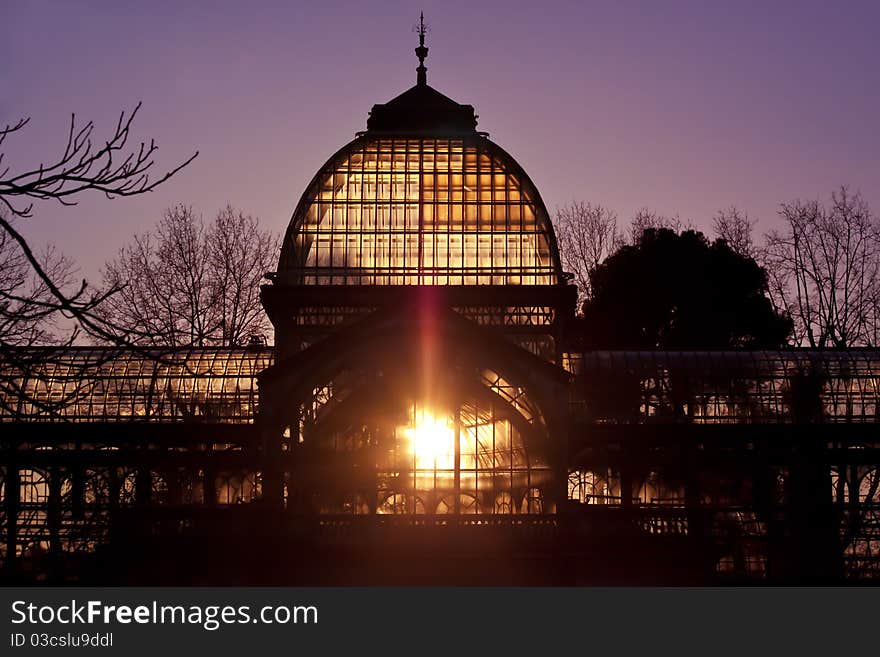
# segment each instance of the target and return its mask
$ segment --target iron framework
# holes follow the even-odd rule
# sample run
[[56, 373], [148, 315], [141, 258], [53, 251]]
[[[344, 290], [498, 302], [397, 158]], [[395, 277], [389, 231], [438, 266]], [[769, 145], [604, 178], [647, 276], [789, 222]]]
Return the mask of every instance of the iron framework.
[[[683, 547], [701, 539], [709, 543], [708, 579], [790, 581], [805, 543], [829, 551], [824, 560], [839, 564], [841, 576], [860, 581], [876, 578], [880, 569], [880, 484], [876, 430], [880, 359], [878, 351], [791, 351], [773, 352], [591, 352], [568, 356], [573, 372], [567, 424], [567, 505], [548, 515], [521, 516], [513, 525], [494, 518], [518, 514], [529, 499], [493, 493], [481, 525], [460, 525], [466, 534], [480, 527], [534, 528], [552, 546], [579, 531], [614, 542], [623, 536]], [[5, 394], [2, 406], [2, 557], [46, 576], [47, 564], [76, 563], [110, 540], [115, 521], [137, 535], [140, 530], [125, 524], [133, 517], [160, 514], [152, 527], [198, 523], [225, 508], [237, 514], [264, 497], [265, 457], [258, 413], [257, 375], [273, 363], [272, 349], [203, 349], [144, 354], [98, 349], [49, 350], [48, 367], [22, 376], [17, 400]], [[367, 528], [357, 511], [403, 515], [385, 528], [451, 526], [424, 502], [392, 494], [373, 503], [354, 499], [321, 513], [313, 535], [355, 542]], [[45, 401], [70, 392], [72, 371], [80, 388], [76, 401], [53, 418], [26, 397], [33, 395]], [[274, 455], [282, 470], [296, 471], [294, 451]], [[285, 523], [300, 523], [287, 497]], [[437, 476], [437, 465], [414, 470], [415, 476]], [[321, 419], [321, 405], [311, 409], [312, 421]], [[499, 477], [495, 462], [486, 470]]]

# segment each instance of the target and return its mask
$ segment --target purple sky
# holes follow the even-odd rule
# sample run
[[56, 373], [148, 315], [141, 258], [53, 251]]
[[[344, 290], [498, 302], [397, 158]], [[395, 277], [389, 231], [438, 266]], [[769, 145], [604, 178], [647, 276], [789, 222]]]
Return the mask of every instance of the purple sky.
[[477, 2], [471, 1], [369, 2], [58, 2], [3, 0], [0, 40], [0, 123], [31, 115], [29, 129], [7, 142], [7, 158], [14, 171], [60, 154], [70, 114], [97, 121], [96, 136], [109, 135], [119, 111], [145, 101], [136, 125], [138, 138], [154, 137], [159, 145], [158, 167], [171, 167], [198, 149], [201, 156], [170, 182], [146, 197], [111, 201], [92, 195], [73, 208], [41, 203], [25, 231], [34, 242], [52, 241], [79, 263], [90, 278], [135, 232], [149, 228], [170, 203], [188, 202], [209, 216], [228, 202], [258, 216], [271, 228], [283, 230], [305, 185], [327, 157], [365, 127], [368, 109], [415, 84], [417, 38], [410, 30], [423, 7], [429, 23], [428, 83], [458, 101], [475, 105], [483, 129], [522, 164], [539, 187], [550, 210], [575, 198], [615, 207], [624, 219], [643, 206], [687, 219], [707, 230], [717, 209], [737, 203], [766, 228], [774, 226], [779, 201], [827, 196], [833, 187], [847, 182], [880, 211], [880, 39], [880, 2], [703, 2]]

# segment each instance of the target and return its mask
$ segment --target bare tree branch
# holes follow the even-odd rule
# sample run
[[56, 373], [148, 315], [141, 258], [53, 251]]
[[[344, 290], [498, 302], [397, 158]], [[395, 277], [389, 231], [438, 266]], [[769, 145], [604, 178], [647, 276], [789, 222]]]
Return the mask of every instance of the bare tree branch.
[[[138, 345], [170, 346], [241, 345], [256, 340], [264, 342], [271, 329], [259, 299], [259, 286], [266, 272], [271, 269], [277, 256], [278, 240], [271, 232], [260, 230], [258, 220], [228, 206], [219, 212], [214, 222], [208, 225], [189, 206], [177, 205], [167, 210], [153, 232], [137, 236], [105, 267], [105, 287], [120, 291], [105, 301], [100, 309], [108, 324], [120, 328]], [[99, 335], [95, 338], [101, 343], [107, 339]]]
[[635, 215], [630, 223], [629, 230], [628, 243], [633, 244], [637, 244], [646, 229], [669, 229], [679, 233], [687, 229], [696, 230], [691, 222], [684, 223], [678, 216], [672, 217], [661, 215], [647, 208], [642, 208]]
[[795, 322], [795, 333], [798, 343], [814, 347], [878, 346], [880, 340], [880, 222], [860, 195], [842, 187], [833, 192], [828, 206], [816, 201], [782, 203], [779, 213], [786, 225], [784, 230], [767, 233], [760, 257], [770, 276], [771, 292], [777, 305], [787, 311]]
[[[0, 177], [0, 201], [12, 215], [24, 218], [32, 216], [34, 200], [55, 200], [64, 205], [76, 205], [75, 196], [86, 190], [94, 190], [104, 193], [108, 198], [137, 195], [148, 192], [169, 179], [197, 157], [198, 151], [181, 164], [155, 179], [150, 180], [149, 171], [154, 165], [153, 157], [158, 148], [152, 139], [148, 144], [141, 142], [135, 150], [125, 153], [132, 123], [141, 106], [139, 102], [130, 114], [121, 113], [114, 134], [100, 146], [92, 147], [93, 121], [77, 128], [75, 115], [71, 115], [67, 141], [62, 155], [51, 163], [7, 177], [7, 168]], [[8, 135], [23, 129], [29, 119], [23, 119], [14, 125], [9, 125], [0, 132], [0, 145]]]
[[757, 249], [753, 241], [752, 233], [757, 221], [749, 218], [748, 214], [735, 206], [718, 212], [713, 221], [713, 228], [717, 237], [725, 241], [735, 253], [745, 256], [755, 258], [757, 254]]
[[573, 274], [578, 287], [581, 301], [590, 297], [590, 284], [589, 273], [605, 259], [624, 244], [624, 238], [617, 226], [617, 216], [615, 212], [605, 207], [580, 201], [576, 201], [557, 210], [555, 223], [560, 252], [564, 268]]
[[[85, 279], [75, 285], [71, 263], [52, 250], [39, 257], [15, 224], [15, 220], [33, 217], [34, 202], [53, 199], [63, 205], [75, 205], [79, 194], [93, 189], [109, 197], [137, 195], [151, 191], [191, 163], [198, 153], [156, 179], [149, 176], [157, 149], [154, 141], [127, 149], [131, 126], [141, 103], [129, 114], [122, 112], [110, 139], [92, 145], [93, 122], [77, 127], [75, 115], [71, 117], [66, 144], [61, 155], [38, 167], [10, 174], [10, 166], [3, 166], [6, 153], [0, 152], [0, 324], [0, 395], [6, 403], [35, 408], [44, 415], [55, 415], [60, 408], [86, 393], [87, 379], [79, 376], [66, 365], [65, 383], [61, 394], [46, 395], [46, 378], [54, 369], [50, 350], [38, 346], [51, 340], [60, 349], [75, 344], [83, 330], [108, 342], [129, 347], [143, 331], [141, 327], [119, 328], [95, 311], [122, 288], [111, 285], [100, 291], [90, 289]], [[30, 122], [25, 118], [0, 129], [0, 147], [9, 136], [21, 132]], [[73, 320], [75, 326], [66, 329], [67, 337], [61, 337], [53, 331], [58, 322]], [[95, 367], [101, 363], [90, 362], [82, 367]]]

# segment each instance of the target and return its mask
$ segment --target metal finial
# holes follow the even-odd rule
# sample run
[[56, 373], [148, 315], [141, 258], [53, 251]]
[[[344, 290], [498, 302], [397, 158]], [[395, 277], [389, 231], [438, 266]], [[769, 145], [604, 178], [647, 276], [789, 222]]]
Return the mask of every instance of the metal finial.
[[420, 19], [418, 24], [414, 26], [414, 30], [419, 34], [419, 46], [414, 50], [419, 60], [419, 65], [417, 68], [417, 84], [421, 86], [426, 85], [426, 68], [424, 65], [424, 61], [428, 53], [428, 49], [425, 45], [425, 36], [429, 28], [425, 23], [423, 12], [420, 12]]

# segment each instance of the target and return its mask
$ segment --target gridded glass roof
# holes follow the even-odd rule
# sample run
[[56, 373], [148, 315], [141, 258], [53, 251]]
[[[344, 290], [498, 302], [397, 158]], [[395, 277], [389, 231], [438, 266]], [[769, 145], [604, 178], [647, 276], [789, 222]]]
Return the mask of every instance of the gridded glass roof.
[[252, 423], [257, 403], [256, 375], [273, 363], [273, 348], [202, 348], [140, 351], [102, 348], [49, 348], [18, 351], [15, 363], [0, 362], [0, 422], [17, 420], [82, 421], [120, 421]]
[[[880, 416], [880, 350], [827, 351], [793, 350], [789, 351], [672, 352], [595, 351], [567, 356], [578, 379], [573, 394], [584, 403], [590, 421], [603, 423], [684, 421], [698, 423], [876, 422]], [[227, 423], [253, 423], [258, 404], [257, 375], [273, 363], [273, 348], [197, 348], [141, 352], [102, 348], [83, 348], [19, 350], [13, 354], [19, 362], [0, 361], [0, 422], [53, 420], [85, 422], [117, 421]]]
[[303, 196], [293, 216], [282, 248], [277, 281], [288, 284], [325, 285], [546, 285], [561, 283], [561, 267], [551, 222], [539, 194], [523, 170], [505, 151], [477, 132], [452, 138], [402, 137], [364, 133], [334, 155], [318, 173]]
[[796, 349], [787, 351], [591, 351], [573, 357], [572, 368], [581, 378], [587, 413], [592, 420], [600, 423], [685, 421], [697, 423], [828, 423], [877, 422], [880, 417], [880, 351], [873, 349], [851, 350], [818, 350]]

